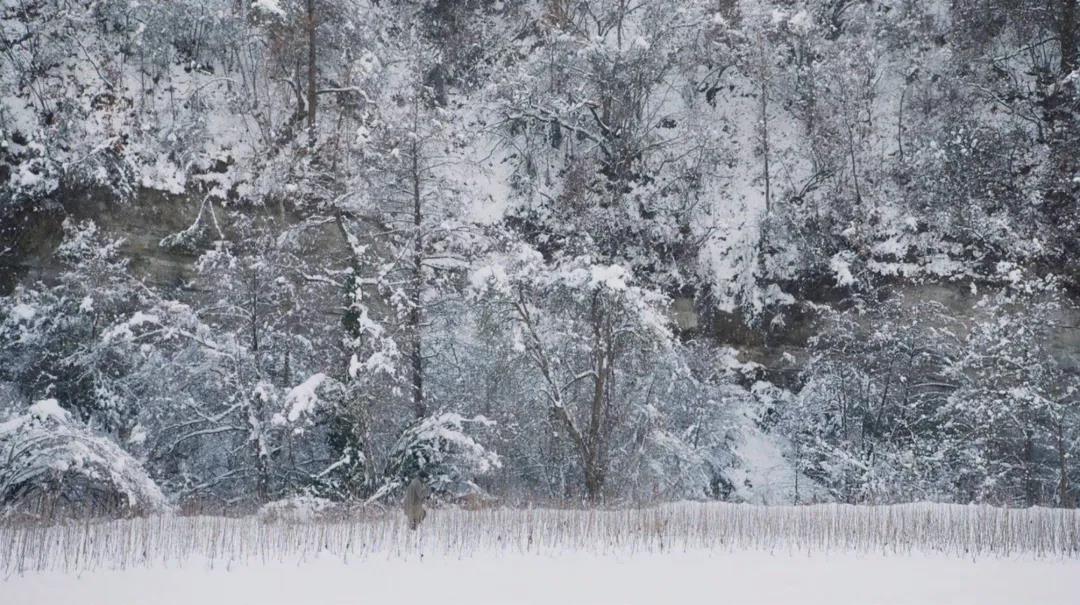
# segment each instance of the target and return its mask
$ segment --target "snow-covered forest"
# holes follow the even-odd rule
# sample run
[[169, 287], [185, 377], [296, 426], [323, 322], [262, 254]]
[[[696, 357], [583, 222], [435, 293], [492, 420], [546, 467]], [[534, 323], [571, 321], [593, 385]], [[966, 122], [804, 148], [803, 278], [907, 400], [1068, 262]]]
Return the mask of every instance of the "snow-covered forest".
[[5, 0], [0, 6], [0, 506], [8, 515], [226, 513], [399, 503], [405, 484], [420, 476], [443, 505], [644, 505], [683, 499], [765, 504], [938, 502], [1074, 508], [1080, 499], [1080, 18], [1075, 0]]

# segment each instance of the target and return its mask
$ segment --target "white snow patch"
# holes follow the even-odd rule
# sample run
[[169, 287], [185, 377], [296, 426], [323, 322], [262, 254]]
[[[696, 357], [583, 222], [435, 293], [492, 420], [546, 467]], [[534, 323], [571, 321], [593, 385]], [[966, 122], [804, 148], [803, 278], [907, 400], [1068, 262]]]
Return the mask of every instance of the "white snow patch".
[[287, 393], [285, 401], [289, 409], [287, 417], [290, 422], [296, 422], [301, 416], [312, 412], [318, 402], [317, 390], [328, 377], [323, 373], [315, 373], [301, 384], [294, 387]]
[[156, 605], [214, 604], [243, 602], [270, 605], [369, 603], [473, 605], [500, 604], [574, 605], [693, 603], [712, 601], [745, 605], [852, 605], [1001, 604], [1075, 605], [1080, 589], [1080, 560], [985, 559], [974, 560], [935, 555], [889, 556], [842, 553], [809, 556], [804, 553], [751, 551], [737, 552], [684, 551], [656, 554], [604, 556], [565, 551], [557, 556], [502, 554], [467, 558], [428, 552], [417, 537], [413, 557], [404, 560], [375, 557], [361, 561], [344, 561], [324, 555], [307, 561], [230, 566], [198, 561], [185, 567], [159, 565], [149, 568], [98, 571], [81, 574], [31, 573], [0, 580], [5, 602], [23, 604], [142, 605], [151, 594]]
[[626, 290], [630, 276], [626, 269], [619, 265], [594, 265], [591, 269], [591, 286], [601, 286], [614, 291], [621, 291]]
[[252, 0], [252, 8], [272, 15], [284, 18], [286, 15], [285, 10], [282, 8], [279, 0]]
[[829, 266], [834, 275], [837, 286], [843, 287], [855, 284], [857, 280], [853, 275], [851, 271], [851, 263], [853, 259], [849, 253], [842, 252], [834, 255], [830, 260]]
[[479, 293], [491, 288], [499, 292], [504, 294], [509, 292], [509, 280], [504, 267], [500, 265], [489, 265], [478, 269], [472, 272], [469, 277], [472, 290]]
[[45, 399], [37, 402], [30, 406], [28, 410], [30, 416], [36, 420], [43, 422], [50, 419], [60, 423], [66, 423], [70, 417], [69, 413], [60, 406], [58, 400], [54, 399]]
[[336, 509], [337, 505], [328, 499], [307, 495], [302, 495], [267, 503], [258, 510], [257, 516], [261, 521], [311, 522]]
[[145, 428], [140, 424], [133, 428], [126, 442], [130, 445], [141, 445], [147, 440], [148, 434]]
[[14, 305], [11, 310], [10, 313], [13, 318], [18, 321], [30, 321], [35, 317], [36, 313], [35, 309], [31, 306], [24, 303]]

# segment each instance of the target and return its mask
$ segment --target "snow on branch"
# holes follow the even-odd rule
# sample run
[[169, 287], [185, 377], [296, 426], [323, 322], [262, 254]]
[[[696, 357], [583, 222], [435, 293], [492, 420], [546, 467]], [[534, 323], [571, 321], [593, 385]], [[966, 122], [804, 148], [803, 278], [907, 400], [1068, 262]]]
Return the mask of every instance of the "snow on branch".
[[58, 508], [71, 508], [74, 513], [137, 514], [166, 511], [169, 507], [164, 495], [139, 462], [106, 437], [96, 435], [80, 424], [54, 399], [46, 399], [30, 405], [26, 412], [0, 424], [0, 505], [15, 511], [33, 514], [51, 514]]

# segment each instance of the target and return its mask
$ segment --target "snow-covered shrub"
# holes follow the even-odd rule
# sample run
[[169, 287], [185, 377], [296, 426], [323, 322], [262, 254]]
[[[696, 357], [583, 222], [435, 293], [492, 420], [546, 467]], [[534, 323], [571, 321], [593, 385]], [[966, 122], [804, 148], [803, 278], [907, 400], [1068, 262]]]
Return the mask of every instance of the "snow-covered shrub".
[[[102, 346], [103, 336], [115, 326], [128, 321], [150, 305], [153, 297], [130, 276], [130, 264], [120, 253], [121, 240], [108, 236], [92, 221], [80, 222], [68, 219], [63, 222], [64, 237], [55, 254], [61, 269], [54, 284], [39, 283], [17, 288], [11, 296], [0, 298], [0, 380], [8, 380], [17, 385], [24, 401], [50, 396], [69, 403], [69, 412], [122, 440], [135, 422], [136, 409], [124, 394], [134, 389], [125, 382], [132, 372], [133, 358], [116, 348]], [[127, 333], [136, 326], [128, 326]]]
[[803, 370], [803, 388], [779, 412], [778, 430], [792, 440], [794, 464], [838, 500], [852, 503], [936, 500], [949, 483], [950, 468], [942, 458], [945, 419], [938, 415], [947, 395], [955, 388], [955, 381], [944, 374], [946, 361], [963, 349], [960, 328], [945, 306], [928, 302], [909, 302], [898, 296], [887, 301], [861, 305], [826, 317], [828, 328], [810, 341], [812, 356]]
[[12, 511], [43, 517], [58, 513], [131, 515], [166, 511], [169, 507], [163, 494], [139, 462], [106, 437], [96, 435], [73, 419], [53, 398], [33, 403], [25, 413], [0, 424], [0, 505]]
[[1013, 287], [982, 296], [973, 307], [978, 321], [973, 322], [962, 352], [949, 360], [945, 377], [956, 385], [936, 414], [944, 429], [937, 443], [960, 500], [1029, 506], [1050, 502], [1065, 507], [1075, 505], [1077, 493], [1072, 467], [1080, 447], [1075, 428], [1080, 422], [1080, 377], [1074, 345], [1055, 343], [1056, 334], [1063, 326], [1071, 303], [1062, 293], [1054, 280], [1018, 280]]
[[262, 506], [257, 513], [257, 517], [264, 522], [289, 522], [300, 523], [335, 517], [343, 511], [337, 503], [327, 499], [309, 495], [301, 495], [273, 501]]
[[404, 485], [413, 477], [421, 476], [437, 495], [458, 499], [483, 491], [472, 479], [501, 466], [499, 456], [482, 445], [465, 431], [468, 424], [487, 428], [495, 423], [482, 416], [467, 418], [455, 413], [440, 413], [425, 418], [405, 429], [391, 452], [387, 469], [387, 482], [378, 492], [382, 494]]
[[798, 394], [782, 405], [773, 421], [778, 432], [790, 439], [793, 464], [838, 500], [852, 503], [945, 500], [1023, 505], [1052, 502], [1067, 506], [1075, 499], [1070, 462], [1078, 451], [1071, 427], [1077, 425], [1077, 372], [1069, 345], [1062, 346], [1055, 341], [1067, 303], [1051, 282], [1018, 280], [1017, 285], [976, 298], [970, 310], [973, 320], [956, 317], [943, 303], [906, 301], [900, 296], [828, 315], [825, 330], [810, 341], [812, 354], [802, 372], [803, 384]]

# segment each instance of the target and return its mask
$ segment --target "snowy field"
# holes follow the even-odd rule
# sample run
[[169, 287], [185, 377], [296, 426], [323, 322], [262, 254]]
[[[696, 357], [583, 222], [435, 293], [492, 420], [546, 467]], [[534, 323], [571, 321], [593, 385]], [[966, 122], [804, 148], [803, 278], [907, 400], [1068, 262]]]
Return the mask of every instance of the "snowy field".
[[267, 522], [252, 518], [169, 517], [46, 528], [0, 527], [0, 602], [5, 605], [77, 603], [81, 605], [255, 603], [262, 605], [342, 603], [664, 603], [703, 599], [723, 603], [831, 604], [941, 603], [1080, 604], [1080, 512], [1044, 509], [1019, 510], [939, 505], [773, 507], [683, 504], [650, 509], [613, 511], [537, 510], [434, 511], [419, 533], [406, 530], [399, 515], [389, 512], [338, 521]]
[[217, 604], [300, 605], [385, 603], [550, 604], [651, 604], [714, 602], [728, 604], [883, 604], [1074, 605], [1080, 601], [1080, 563], [1076, 560], [1039, 560], [1028, 558], [988, 558], [975, 560], [941, 555], [922, 556], [839, 553], [827, 554], [693, 551], [643, 554], [632, 556], [582, 554], [449, 557], [372, 558], [347, 562], [332, 558], [296, 562], [209, 568], [204, 564], [93, 572], [76, 575], [54, 572], [29, 574], [0, 582], [0, 601], [7, 605], [204, 605]]

